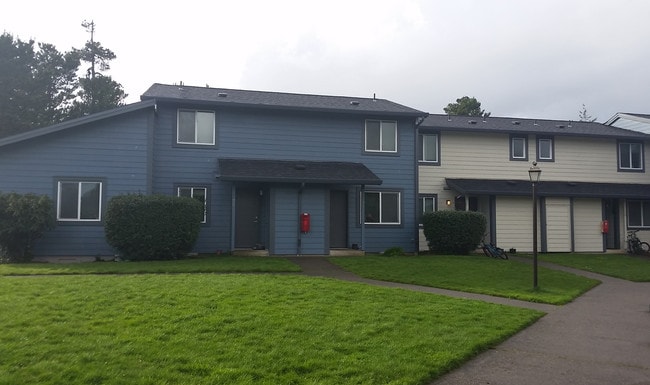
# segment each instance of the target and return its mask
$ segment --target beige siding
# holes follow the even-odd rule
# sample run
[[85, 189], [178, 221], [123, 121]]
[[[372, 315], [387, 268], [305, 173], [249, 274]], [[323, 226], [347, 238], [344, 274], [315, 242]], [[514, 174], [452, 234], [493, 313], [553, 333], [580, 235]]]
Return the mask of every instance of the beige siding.
[[[528, 180], [528, 171], [531, 161], [536, 159], [536, 138], [533, 134], [528, 136], [529, 161], [509, 161], [509, 134], [494, 134], [443, 132], [440, 134], [441, 152], [441, 166], [419, 166], [420, 193], [439, 193], [439, 203], [454, 197], [455, 191], [444, 190], [445, 178], [515, 179]], [[540, 162], [539, 166], [542, 170], [542, 181], [606, 182], [611, 183], [650, 183], [650, 176], [647, 172], [642, 174], [618, 172], [617, 153], [617, 140], [554, 136], [555, 162]], [[650, 158], [650, 142], [644, 146], [646, 164]]]
[[[496, 221], [497, 243], [499, 247], [508, 250], [513, 247], [519, 252], [528, 252], [532, 251], [532, 203], [530, 198], [516, 197], [497, 197], [496, 202]], [[540, 240], [538, 227], [538, 251]]]
[[546, 220], [546, 234], [547, 252], [571, 252], [571, 233], [570, 202], [568, 198], [548, 198], [545, 200]]
[[574, 199], [574, 216], [575, 252], [603, 252], [603, 237], [601, 232], [602, 208], [602, 204], [600, 199]]

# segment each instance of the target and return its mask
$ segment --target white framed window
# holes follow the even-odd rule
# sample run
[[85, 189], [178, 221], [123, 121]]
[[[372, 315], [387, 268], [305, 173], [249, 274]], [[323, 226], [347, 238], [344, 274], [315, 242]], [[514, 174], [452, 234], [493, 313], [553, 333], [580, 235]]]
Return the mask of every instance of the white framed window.
[[397, 121], [373, 120], [366, 120], [365, 125], [365, 151], [370, 152], [397, 153]]
[[628, 227], [635, 228], [650, 228], [650, 201], [633, 200], [629, 200], [627, 203], [628, 216], [627, 214], [628, 222]]
[[208, 145], [215, 145], [215, 113], [211, 111], [183, 110], [178, 110], [177, 123], [177, 144]]
[[177, 188], [177, 195], [180, 197], [190, 197], [198, 200], [203, 203], [204, 207], [203, 219], [202, 219], [201, 223], [207, 223], [207, 215], [208, 189], [205, 187], [187, 187], [183, 186]]
[[96, 181], [58, 181], [57, 188], [57, 221], [78, 221], [97, 222], [101, 221], [103, 187], [102, 182]]
[[618, 164], [619, 170], [628, 171], [643, 171], [644, 167], [643, 152], [643, 144], [639, 142], [618, 142]]
[[428, 133], [420, 135], [421, 141], [421, 148], [420, 161], [425, 163], [438, 164], [440, 163], [439, 155], [439, 151], [440, 147], [438, 134]]
[[547, 137], [537, 138], [537, 160], [542, 161], [554, 161], [554, 145], [553, 138]]
[[524, 136], [516, 136], [514, 135], [510, 137], [510, 160], [528, 160], [527, 147], [527, 138]]
[[365, 192], [364, 199], [365, 224], [385, 224], [396, 225], [401, 223], [401, 192], [390, 192], [384, 191], [380, 192], [374, 191]]
[[422, 215], [432, 213], [437, 211], [437, 194], [420, 194], [419, 197], [420, 212], [421, 214], [419, 223], [422, 224]]

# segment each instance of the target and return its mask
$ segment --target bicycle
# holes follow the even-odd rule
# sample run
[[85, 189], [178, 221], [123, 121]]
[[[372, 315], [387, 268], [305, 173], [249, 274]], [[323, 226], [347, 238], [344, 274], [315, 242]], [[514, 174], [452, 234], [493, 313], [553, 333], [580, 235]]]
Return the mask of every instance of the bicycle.
[[491, 243], [487, 243], [481, 242], [481, 247], [485, 255], [494, 258], [498, 258], [506, 260], [508, 259], [508, 256], [504, 249], [498, 247]]
[[646, 242], [640, 240], [636, 234], [640, 230], [629, 230], [627, 236], [627, 253], [630, 254], [637, 255], [646, 254], [650, 253], [650, 244]]

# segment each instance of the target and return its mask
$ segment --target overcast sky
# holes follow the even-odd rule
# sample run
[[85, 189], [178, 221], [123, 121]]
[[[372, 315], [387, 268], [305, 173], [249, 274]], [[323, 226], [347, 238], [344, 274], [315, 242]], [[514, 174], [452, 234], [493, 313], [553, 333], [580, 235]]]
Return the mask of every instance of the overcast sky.
[[363, 0], [295, 1], [291, 0], [165, 1], [61, 1], [41, 0], [6, 2], [0, 15], [0, 29], [24, 40], [52, 43], [61, 51], [82, 47], [89, 36], [81, 25], [84, 20], [96, 22], [95, 40], [116, 53], [109, 75], [122, 84], [129, 95], [127, 102], [135, 102], [152, 83], [165, 83], [272, 91], [384, 98], [431, 113], [443, 113], [442, 108], [463, 95], [476, 97], [493, 116], [501, 116], [577, 120], [583, 103], [592, 116], [603, 122], [617, 112], [650, 113], [650, 0]]

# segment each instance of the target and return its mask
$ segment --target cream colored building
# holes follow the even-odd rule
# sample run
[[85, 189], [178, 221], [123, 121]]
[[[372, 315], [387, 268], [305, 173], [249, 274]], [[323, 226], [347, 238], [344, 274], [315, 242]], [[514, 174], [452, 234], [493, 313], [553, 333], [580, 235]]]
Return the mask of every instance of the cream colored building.
[[[624, 249], [627, 230], [638, 229], [640, 238], [650, 242], [650, 175], [647, 160], [650, 155], [650, 135], [644, 133], [597, 123], [493, 117], [429, 115], [419, 127], [418, 166], [419, 199], [422, 211], [441, 210], [472, 210], [484, 213], [489, 221], [486, 239], [507, 250], [512, 248], [524, 252], [532, 250], [533, 213], [532, 192], [528, 171], [534, 160], [541, 171], [541, 182], [537, 184], [538, 208], [538, 249], [542, 252], [600, 252]], [[420, 231], [420, 250], [429, 249], [426, 240]]]

